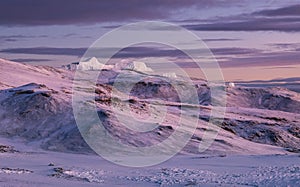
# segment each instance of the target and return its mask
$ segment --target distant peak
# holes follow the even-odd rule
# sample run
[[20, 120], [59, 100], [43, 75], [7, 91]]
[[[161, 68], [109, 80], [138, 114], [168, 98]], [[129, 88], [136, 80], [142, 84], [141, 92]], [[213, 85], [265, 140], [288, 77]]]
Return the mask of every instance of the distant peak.
[[98, 59], [95, 57], [90, 57], [92, 58], [88, 58], [85, 62], [91, 62], [96, 63], [94, 62], [99, 63]]

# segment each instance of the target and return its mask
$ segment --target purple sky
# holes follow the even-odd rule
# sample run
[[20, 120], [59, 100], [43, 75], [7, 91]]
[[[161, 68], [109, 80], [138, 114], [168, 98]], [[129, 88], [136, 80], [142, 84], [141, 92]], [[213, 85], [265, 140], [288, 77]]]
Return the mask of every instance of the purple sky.
[[[218, 60], [221, 66], [225, 68], [269, 66], [282, 66], [299, 65], [300, 53], [300, 1], [290, 0], [283, 1], [279, 0], [246, 1], [240, 0], [225, 1], [221, 0], [153, 0], [149, 1], [137, 0], [118, 1], [114, 0], [67, 0], [63, 1], [53, 0], [1, 0], [0, 5], [0, 57], [21, 62], [57, 66], [68, 63], [78, 61], [88, 47], [101, 36], [112, 29], [124, 24], [139, 21], [159, 20], [174, 23], [189, 29], [206, 42]], [[167, 58], [176, 56], [179, 60], [185, 57], [181, 52], [173, 49], [164, 49], [145, 46], [133, 47], [121, 51], [115, 58], [138, 58], [153, 57]], [[189, 62], [183, 60], [181, 65], [190, 67]]]

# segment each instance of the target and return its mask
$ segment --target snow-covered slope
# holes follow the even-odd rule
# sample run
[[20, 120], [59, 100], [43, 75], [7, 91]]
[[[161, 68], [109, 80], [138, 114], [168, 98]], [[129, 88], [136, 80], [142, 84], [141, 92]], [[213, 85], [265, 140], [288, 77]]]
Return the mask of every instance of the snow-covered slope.
[[45, 84], [50, 88], [59, 91], [64, 87], [68, 87], [68, 85], [70, 89], [71, 84], [72, 72], [66, 71], [67, 70], [58, 69], [48, 66], [33, 66], [26, 64], [18, 63], [6, 60], [0, 58], [0, 88], [4, 89], [9, 88], [20, 86], [30, 83]]
[[0, 120], [1, 127], [0, 134], [5, 137], [20, 137], [26, 140], [26, 142], [37, 144], [47, 149], [65, 151], [70, 151], [74, 150], [79, 151], [84, 148], [83, 152], [89, 150], [78, 131], [71, 110], [69, 100], [65, 97], [60, 97], [60, 93], [42, 84], [31, 83], [23, 86], [5, 90], [0, 92], [1, 97]]
[[[33, 66], [16, 63], [0, 59], [0, 81], [2, 87], [0, 93], [0, 135], [9, 138], [21, 138], [32, 146], [39, 146], [45, 149], [67, 152], [90, 153], [92, 152], [79, 133], [73, 115], [71, 103], [72, 83], [72, 72], [48, 67]], [[198, 112], [200, 115], [198, 125], [193, 137], [181, 153], [198, 153], [198, 147], [204, 132], [210, 130], [207, 122], [211, 111], [210, 106], [210, 88], [202, 81], [197, 83], [196, 88], [198, 93], [200, 105], [195, 108], [179, 111], [182, 105], [179, 101], [177, 95], [172, 86], [154, 76], [142, 80], [132, 88], [130, 100], [111, 97], [112, 83], [119, 73], [112, 71], [104, 71], [101, 77], [107, 79], [101, 79], [96, 88], [96, 102], [99, 116], [108, 131], [125, 144], [136, 146], [144, 146], [153, 145], [167, 138], [177, 128], [180, 114], [184, 115], [190, 119], [198, 118]], [[300, 122], [299, 109], [299, 94], [290, 91], [276, 88], [270, 89], [263, 89], [232, 87], [228, 89], [228, 106], [224, 123], [217, 124], [222, 128], [213, 144], [205, 153], [213, 155], [232, 154], [275, 154], [287, 153], [286, 149], [297, 153], [300, 147], [299, 126]], [[137, 118], [142, 118], [149, 115], [150, 111], [158, 118], [164, 107], [168, 107], [168, 114], [165, 120], [159, 123], [152, 121], [158, 127], [151, 131], [141, 133], [130, 130], [123, 125], [126, 121], [120, 122], [115, 115], [122, 116], [126, 119], [130, 119], [132, 114]], [[125, 72], [126, 76], [118, 80], [127, 85], [132, 84], [135, 79], [148, 76], [134, 72]], [[119, 109], [117, 114], [112, 107], [113, 103]], [[189, 125], [189, 121], [184, 121], [185, 125]], [[130, 111], [125, 108], [128, 103]], [[133, 122], [128, 120], [129, 124]]]
[[291, 91], [285, 88], [276, 87], [268, 88], [254, 88], [236, 87], [234, 88], [228, 88], [228, 106], [238, 107], [263, 109], [283, 111], [288, 112], [300, 114], [300, 94], [296, 92]]

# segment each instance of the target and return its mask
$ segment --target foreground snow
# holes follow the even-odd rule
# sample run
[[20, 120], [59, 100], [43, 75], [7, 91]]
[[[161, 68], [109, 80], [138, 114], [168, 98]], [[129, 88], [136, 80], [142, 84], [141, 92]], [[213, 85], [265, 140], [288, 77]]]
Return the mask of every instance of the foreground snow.
[[226, 156], [182, 155], [178, 155], [166, 162], [155, 166], [143, 168], [137, 168], [121, 167], [111, 163], [95, 155], [69, 154], [65, 153], [49, 152], [40, 150], [32, 151], [33, 148], [1, 139], [1, 142], [15, 146], [20, 152], [8, 153], [0, 153], [0, 186], [300, 186], [300, 159], [299, 155], [286, 155]]

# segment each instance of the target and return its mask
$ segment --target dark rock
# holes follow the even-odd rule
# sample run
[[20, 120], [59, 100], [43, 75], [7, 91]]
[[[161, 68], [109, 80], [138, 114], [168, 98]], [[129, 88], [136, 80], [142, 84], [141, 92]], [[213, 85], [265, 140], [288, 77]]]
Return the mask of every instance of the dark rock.
[[48, 166], [54, 166], [54, 163], [49, 163]]

